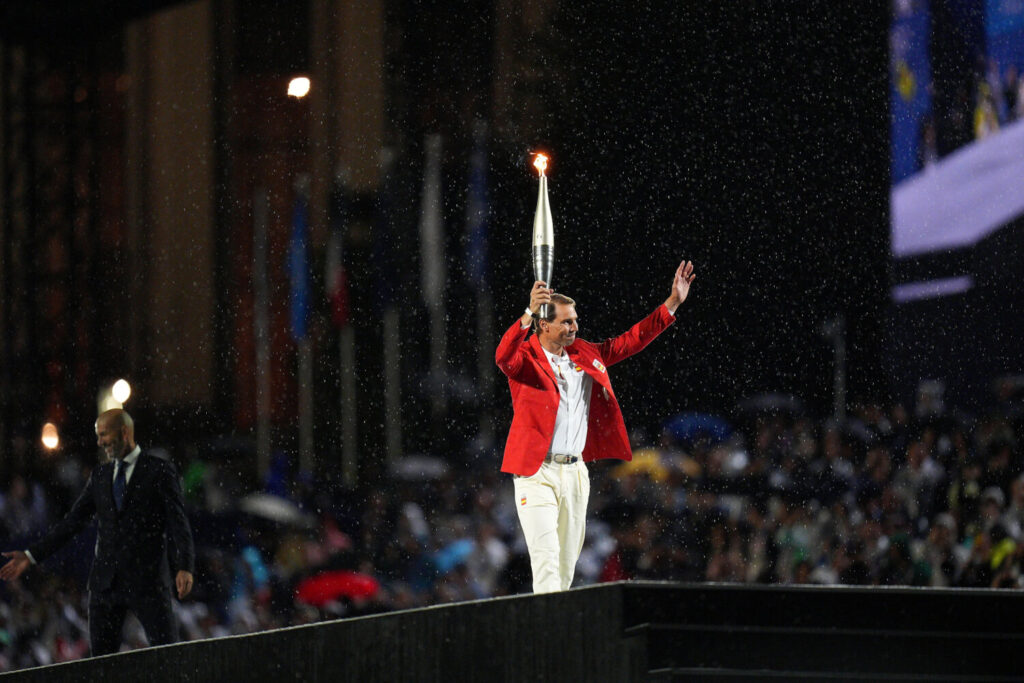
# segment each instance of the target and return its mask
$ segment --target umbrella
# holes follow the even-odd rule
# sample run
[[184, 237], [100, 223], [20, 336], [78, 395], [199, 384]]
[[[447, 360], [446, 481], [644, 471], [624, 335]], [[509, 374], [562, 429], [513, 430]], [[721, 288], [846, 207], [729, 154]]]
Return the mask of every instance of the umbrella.
[[345, 570], [334, 570], [320, 573], [303, 580], [297, 587], [295, 597], [297, 601], [317, 607], [321, 607], [342, 597], [353, 599], [367, 599], [375, 597], [380, 589], [380, 584], [375, 578], [366, 574]]
[[654, 482], [663, 482], [668, 476], [670, 470], [663, 464], [660, 452], [655, 449], [638, 449], [632, 453], [632, 460], [622, 463], [615, 467], [614, 472], [615, 477], [625, 477], [635, 473], [646, 473]]
[[254, 493], [246, 496], [241, 499], [238, 506], [240, 511], [278, 523], [304, 527], [312, 525], [309, 517], [303, 513], [299, 507], [287, 499], [268, 493]]
[[434, 562], [440, 574], [445, 574], [464, 560], [474, 551], [475, 545], [473, 541], [469, 539], [458, 539], [436, 553], [434, 557]]
[[783, 413], [798, 415], [804, 413], [804, 406], [802, 401], [794, 395], [774, 392], [755, 394], [740, 402], [738, 407], [741, 412], [748, 413]]
[[420, 454], [406, 456], [396, 461], [390, 468], [390, 472], [393, 477], [405, 481], [422, 481], [435, 480], [444, 476], [449, 470], [448, 464], [442, 459], [435, 456]]
[[663, 427], [663, 431], [671, 436], [676, 443], [692, 443], [700, 438], [705, 438], [714, 443], [718, 443], [728, 438], [733, 432], [732, 426], [724, 419], [716, 415], [700, 412], [684, 412], [666, 421]]

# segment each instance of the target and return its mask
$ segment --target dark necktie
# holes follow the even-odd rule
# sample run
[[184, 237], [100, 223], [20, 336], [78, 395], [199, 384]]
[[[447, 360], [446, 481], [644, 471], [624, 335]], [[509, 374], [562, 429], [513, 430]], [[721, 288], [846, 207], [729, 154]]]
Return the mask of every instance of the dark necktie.
[[126, 488], [126, 470], [127, 464], [122, 461], [118, 461], [116, 465], [117, 470], [113, 485], [113, 493], [115, 505], [118, 512], [122, 510]]

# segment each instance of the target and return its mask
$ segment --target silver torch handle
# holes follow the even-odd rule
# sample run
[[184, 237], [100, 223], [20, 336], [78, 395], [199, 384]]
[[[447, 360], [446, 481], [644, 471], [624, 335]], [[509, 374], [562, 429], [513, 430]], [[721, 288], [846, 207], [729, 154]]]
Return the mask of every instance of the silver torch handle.
[[[548, 199], [547, 180], [546, 176], [541, 168], [538, 197], [533, 230], [533, 243], [532, 247], [533, 265], [535, 280], [544, 281], [551, 289], [554, 259], [554, 234], [552, 216]], [[539, 312], [540, 318], [546, 318], [548, 314], [548, 305], [542, 305]]]
[[[554, 250], [553, 245], [542, 244], [533, 246], [532, 250], [533, 258], [533, 265], [535, 280], [545, 281], [550, 289], [554, 258]], [[539, 311], [539, 315], [542, 319], [546, 319], [548, 315], [548, 304], [542, 304]]]

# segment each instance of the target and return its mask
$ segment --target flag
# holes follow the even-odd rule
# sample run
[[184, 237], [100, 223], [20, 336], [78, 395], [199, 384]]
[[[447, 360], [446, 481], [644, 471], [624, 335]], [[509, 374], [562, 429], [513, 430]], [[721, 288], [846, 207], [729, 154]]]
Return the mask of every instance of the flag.
[[329, 211], [329, 225], [330, 231], [325, 262], [325, 287], [332, 323], [339, 328], [345, 327], [349, 322], [350, 314], [348, 282], [343, 257], [343, 243], [345, 228], [348, 221], [348, 205], [343, 175], [339, 174], [332, 188]]
[[476, 120], [473, 132], [474, 146], [470, 162], [469, 186], [466, 213], [466, 226], [467, 231], [465, 256], [467, 277], [470, 283], [478, 289], [487, 287], [488, 265], [488, 217], [489, 209], [487, 193], [487, 148], [487, 123], [481, 120]]
[[298, 341], [307, 338], [310, 307], [310, 292], [308, 211], [309, 177], [303, 174], [295, 182], [295, 200], [288, 256], [288, 271], [290, 283], [290, 295], [291, 329], [293, 338]]
[[443, 306], [445, 293], [446, 271], [444, 254], [443, 218], [441, 180], [441, 135], [431, 133], [426, 140], [426, 155], [419, 227], [421, 254], [421, 290], [424, 300], [430, 308], [435, 309]]

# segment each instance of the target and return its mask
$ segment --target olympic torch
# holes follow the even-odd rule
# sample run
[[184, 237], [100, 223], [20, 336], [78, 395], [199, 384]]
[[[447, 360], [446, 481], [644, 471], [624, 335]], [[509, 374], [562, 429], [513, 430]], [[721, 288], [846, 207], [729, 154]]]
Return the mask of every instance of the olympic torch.
[[[534, 165], [539, 171], [539, 188], [533, 228], [532, 256], [535, 280], [544, 281], [550, 289], [553, 268], [554, 238], [553, 221], [548, 199], [547, 180], [545, 173], [548, 158], [543, 154], [539, 153], [535, 156]], [[541, 305], [539, 313], [541, 318], [546, 318], [548, 314], [548, 305]]]

